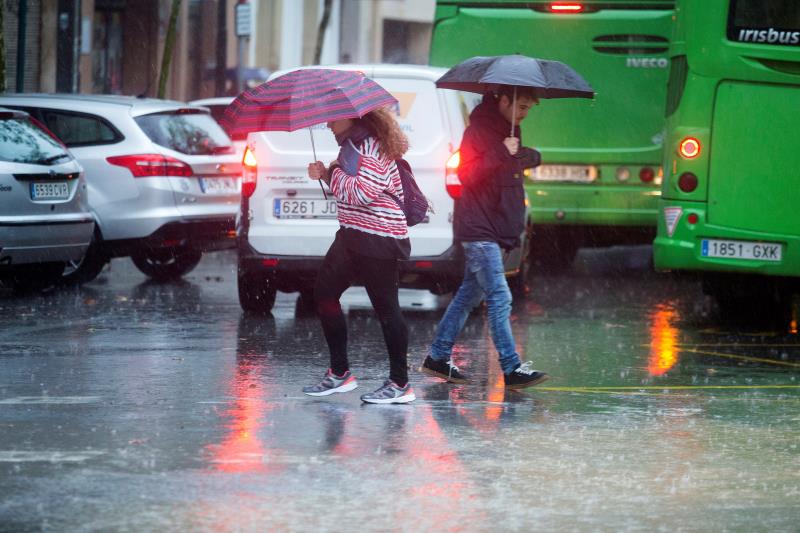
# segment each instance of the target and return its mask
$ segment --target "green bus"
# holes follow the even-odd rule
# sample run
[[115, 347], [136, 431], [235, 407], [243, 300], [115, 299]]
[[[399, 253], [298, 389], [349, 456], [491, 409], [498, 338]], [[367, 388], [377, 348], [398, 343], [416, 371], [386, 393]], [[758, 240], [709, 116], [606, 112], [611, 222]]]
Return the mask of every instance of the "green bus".
[[654, 260], [657, 270], [698, 271], [705, 289], [724, 309], [765, 311], [778, 306], [790, 310], [792, 293], [800, 280], [800, 3], [796, 0], [680, 0], [671, 51], [664, 162], [666, 172], [659, 207], [657, 236], [654, 242]]
[[544, 163], [526, 178], [526, 189], [531, 203], [533, 228], [532, 257], [552, 266], [570, 263], [579, 246], [653, 242], [662, 175], [661, 164], [666, 84], [669, 70], [668, 49], [674, 13], [674, 0], [585, 0], [578, 2], [511, 0], [438, 0], [431, 44], [430, 64], [448, 67], [470, 57], [518, 53], [565, 62], [576, 70], [596, 89], [596, 99], [546, 99], [531, 111], [523, 126], [523, 144], [540, 149]]

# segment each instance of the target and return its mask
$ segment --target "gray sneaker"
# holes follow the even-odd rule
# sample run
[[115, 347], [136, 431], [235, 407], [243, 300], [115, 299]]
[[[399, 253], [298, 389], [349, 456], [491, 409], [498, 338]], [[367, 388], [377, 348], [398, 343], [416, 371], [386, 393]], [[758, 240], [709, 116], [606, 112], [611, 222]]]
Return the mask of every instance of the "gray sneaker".
[[343, 376], [336, 376], [329, 368], [324, 377], [320, 383], [303, 388], [303, 393], [312, 396], [326, 396], [335, 393], [341, 393], [350, 391], [354, 389], [358, 386], [355, 376], [348, 370]]
[[365, 394], [360, 397], [362, 401], [368, 403], [381, 404], [408, 403], [414, 401], [416, 397], [411, 386], [407, 383], [405, 387], [400, 387], [391, 380], [386, 380], [383, 385], [374, 392]]

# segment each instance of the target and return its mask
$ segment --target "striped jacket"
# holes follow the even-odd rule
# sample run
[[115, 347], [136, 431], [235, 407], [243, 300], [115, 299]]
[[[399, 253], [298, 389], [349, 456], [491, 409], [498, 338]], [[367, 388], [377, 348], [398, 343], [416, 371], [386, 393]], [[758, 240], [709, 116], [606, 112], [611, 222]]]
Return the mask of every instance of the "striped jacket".
[[338, 219], [341, 226], [384, 237], [399, 239], [408, 239], [408, 233], [405, 216], [399, 205], [390, 194], [403, 201], [403, 196], [400, 176], [395, 162], [379, 154], [377, 139], [370, 136], [365, 139], [359, 148], [358, 169], [355, 175], [350, 175], [340, 167], [335, 167], [331, 173], [330, 187], [337, 200]]

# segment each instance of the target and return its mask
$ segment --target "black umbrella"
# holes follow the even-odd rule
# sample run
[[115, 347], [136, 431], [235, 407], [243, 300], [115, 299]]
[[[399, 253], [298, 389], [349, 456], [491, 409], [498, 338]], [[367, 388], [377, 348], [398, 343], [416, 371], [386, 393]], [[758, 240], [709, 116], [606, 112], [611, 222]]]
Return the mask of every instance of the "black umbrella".
[[[516, 110], [516, 87], [533, 88], [536, 98], [594, 98], [594, 92], [590, 85], [572, 68], [561, 62], [539, 59], [515, 54], [502, 56], [481, 56], [468, 59], [451, 68], [436, 81], [436, 87], [480, 93], [484, 93], [496, 90], [499, 85], [506, 85], [515, 87], [511, 110]], [[512, 116], [512, 134], [513, 136], [514, 121]]]
[[594, 92], [592, 88], [579, 74], [566, 64], [556, 61], [539, 59], [516, 54], [503, 56], [472, 57], [451, 68], [435, 82], [437, 87], [480, 93], [484, 93], [495, 89], [498, 85], [521, 86], [533, 88], [536, 98], [593, 98]]

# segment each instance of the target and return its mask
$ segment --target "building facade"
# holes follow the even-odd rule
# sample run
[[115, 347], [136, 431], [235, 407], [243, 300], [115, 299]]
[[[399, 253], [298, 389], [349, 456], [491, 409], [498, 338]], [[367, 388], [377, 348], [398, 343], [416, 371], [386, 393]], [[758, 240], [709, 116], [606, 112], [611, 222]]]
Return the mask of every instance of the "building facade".
[[[97, 93], [156, 96], [173, 0], [4, 0], [3, 29], [6, 51], [6, 87], [8, 91]], [[271, 71], [313, 64], [326, 0], [180, 0], [175, 40], [165, 97], [182, 100], [238, 93], [243, 84], [262, 82]], [[381, 62], [427, 64], [435, 0], [331, 0], [329, 18], [321, 50], [319, 64]]]

